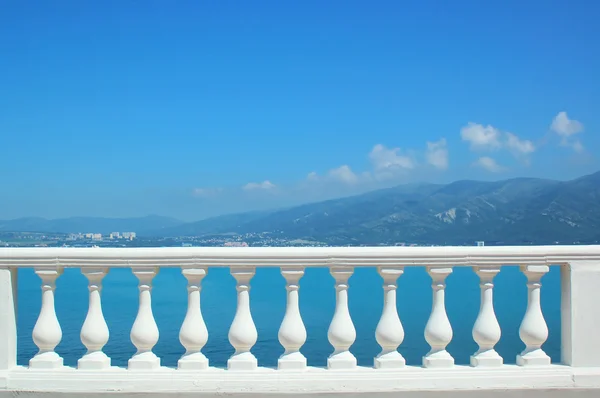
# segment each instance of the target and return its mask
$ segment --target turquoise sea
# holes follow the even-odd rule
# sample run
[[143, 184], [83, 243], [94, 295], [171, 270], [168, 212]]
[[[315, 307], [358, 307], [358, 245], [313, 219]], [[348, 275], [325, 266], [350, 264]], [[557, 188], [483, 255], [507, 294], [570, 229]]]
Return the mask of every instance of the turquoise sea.
[[[258, 359], [260, 366], [275, 367], [283, 349], [278, 342], [277, 333], [285, 311], [285, 282], [278, 269], [259, 268], [251, 283], [251, 312], [258, 330], [258, 340], [252, 351]], [[324, 366], [332, 348], [327, 339], [327, 330], [334, 312], [335, 300], [334, 281], [326, 268], [307, 269], [300, 283], [300, 307], [309, 338], [302, 349], [310, 366]], [[138, 298], [137, 279], [129, 269], [112, 269], [105, 278], [102, 294], [104, 314], [110, 330], [110, 340], [104, 349], [115, 365], [124, 366], [135, 350], [128, 336], [136, 315]], [[234, 316], [236, 303], [235, 281], [226, 268], [211, 268], [203, 281], [201, 298], [203, 315], [209, 331], [209, 340], [203, 351], [209, 359], [212, 366], [224, 367], [233, 350], [227, 339], [228, 330]], [[186, 281], [179, 269], [161, 269], [153, 284], [153, 310], [160, 332], [160, 339], [154, 351], [162, 360], [162, 365], [175, 367], [184, 350], [177, 337], [187, 308]], [[383, 305], [382, 280], [374, 268], [360, 268], [350, 278], [349, 307], [357, 332], [357, 339], [351, 349], [361, 366], [371, 366], [380, 349], [374, 335]], [[422, 335], [431, 309], [431, 280], [423, 267], [407, 267], [398, 282], [398, 310], [407, 336], [400, 348], [409, 365], [421, 365], [421, 357], [430, 349]], [[470, 355], [478, 349], [470, 333], [479, 309], [479, 279], [470, 267], [456, 267], [447, 279], [446, 306], [455, 336], [448, 348], [458, 364], [468, 364]], [[63, 332], [63, 337], [57, 351], [69, 366], [75, 366], [78, 358], [86, 352], [78, 336], [86, 315], [88, 303], [87, 280], [78, 269], [67, 269], [57, 281], [56, 310]], [[525, 347], [518, 337], [518, 329], [526, 308], [527, 295], [526, 278], [515, 266], [505, 266], [495, 279], [495, 310], [502, 329], [502, 337], [496, 349], [507, 363], [515, 363], [515, 356]], [[31, 269], [23, 269], [19, 271], [18, 300], [18, 364], [26, 365], [37, 350], [30, 336], [39, 312], [41, 296], [40, 280]], [[542, 307], [550, 332], [544, 348], [554, 362], [560, 362], [560, 267], [551, 267], [551, 271], [542, 279]]]

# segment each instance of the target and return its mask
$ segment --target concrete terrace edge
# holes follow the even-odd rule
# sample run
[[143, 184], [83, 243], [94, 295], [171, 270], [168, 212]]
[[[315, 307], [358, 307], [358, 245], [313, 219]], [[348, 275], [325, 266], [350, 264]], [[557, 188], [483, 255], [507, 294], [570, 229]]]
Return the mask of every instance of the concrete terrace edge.
[[400, 370], [381, 370], [360, 367], [350, 371], [334, 371], [321, 368], [310, 368], [302, 372], [284, 372], [262, 367], [255, 371], [230, 371], [214, 368], [203, 371], [189, 372], [166, 368], [153, 371], [133, 371], [120, 368], [115, 368], [104, 371], [84, 371], [71, 368], [56, 370], [35, 370], [19, 367], [0, 374], [0, 391], [104, 393], [109, 392], [136, 393], [168, 393], [183, 392], [233, 394], [245, 393], [262, 394], [315, 394], [338, 393], [386, 393], [406, 391], [541, 390], [597, 389], [600, 397], [600, 368], [574, 368], [561, 365], [554, 365], [536, 368], [524, 368], [513, 365], [506, 365], [501, 367], [484, 369], [459, 366], [449, 369], [427, 369], [410, 366]]

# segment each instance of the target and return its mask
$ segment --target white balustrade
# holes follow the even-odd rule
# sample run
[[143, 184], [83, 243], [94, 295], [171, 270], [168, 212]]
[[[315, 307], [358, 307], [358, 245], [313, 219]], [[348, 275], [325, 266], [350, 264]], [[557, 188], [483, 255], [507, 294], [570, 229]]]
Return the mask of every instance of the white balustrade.
[[383, 285], [384, 301], [382, 314], [375, 333], [377, 342], [381, 346], [382, 350], [380, 354], [375, 358], [374, 363], [375, 368], [380, 368], [384, 369], [393, 368], [400, 368], [405, 366], [405, 359], [397, 350], [404, 338], [404, 331], [398, 314], [396, 293], [397, 287], [397, 279], [403, 274], [403, 267], [378, 267], [378, 271], [384, 281]]
[[[600, 289], [600, 246], [529, 246], [523, 247], [327, 248], [160, 248], [144, 249], [64, 248], [0, 249], [0, 396], [13, 392], [32, 391], [86, 395], [116, 391], [135, 393], [166, 393], [197, 392], [201, 394], [302, 394], [344, 391], [368, 396], [408, 390], [470, 390], [483, 392], [495, 390], [536, 391], [538, 397], [551, 390], [590, 389], [588, 396], [596, 396], [600, 390], [600, 346], [598, 340]], [[278, 267], [286, 282], [287, 304], [277, 337], [285, 350], [278, 360], [278, 369], [260, 369], [252, 350], [258, 338], [250, 307], [250, 283], [258, 266]], [[112, 367], [111, 360], [103, 351], [110, 335], [102, 307], [102, 283], [107, 272], [114, 267], [132, 269], [139, 282], [139, 308], [129, 336], [137, 351], [129, 360], [129, 370]], [[327, 361], [327, 370], [311, 368], [301, 350], [307, 340], [307, 331], [300, 311], [299, 286], [306, 268], [327, 267], [335, 281], [335, 310], [326, 336], [334, 349]], [[237, 309], [227, 337], [236, 351], [227, 362], [228, 371], [209, 368], [209, 359], [202, 353], [209, 336], [201, 308], [202, 283], [210, 267], [228, 267], [236, 281]], [[180, 269], [187, 282], [187, 311], [179, 332], [179, 339], [185, 350], [176, 369], [161, 368], [161, 362], [153, 350], [159, 339], [159, 331], [152, 310], [152, 282], [161, 267]], [[382, 349], [374, 359], [374, 371], [358, 368], [356, 358], [350, 350], [357, 338], [349, 307], [349, 281], [356, 267], [376, 267], [383, 281], [383, 308], [374, 335]], [[432, 280], [432, 304], [424, 335], [431, 348], [422, 359], [422, 368], [407, 366], [400, 352], [405, 335], [398, 308], [398, 280], [406, 267], [425, 266]], [[460, 325], [472, 329], [472, 337], [479, 347], [470, 359], [471, 367], [454, 367], [454, 360], [446, 349], [454, 335], [445, 304], [445, 286], [454, 265], [472, 267], [479, 278], [480, 300], [479, 312], [473, 325]], [[89, 304], [80, 335], [87, 352], [77, 362], [77, 369], [63, 367], [63, 359], [55, 350], [63, 337], [55, 306], [55, 287], [64, 267], [79, 267], [88, 280]], [[519, 266], [527, 280], [527, 307], [518, 333], [526, 348], [517, 357], [517, 366], [505, 365], [496, 348], [503, 332], [494, 308], [494, 281], [502, 266]], [[39, 349], [26, 368], [16, 365], [17, 351], [17, 271], [31, 266], [41, 280], [41, 308], [31, 336]], [[561, 268], [561, 364], [553, 365], [542, 348], [550, 333], [541, 308], [541, 280], [554, 263]], [[77, 342], [68, 340], [65, 332], [65, 346]]]
[[106, 268], [93, 269], [95, 268], [86, 268], [81, 272], [88, 278], [89, 301], [88, 312], [86, 318], [82, 327], [80, 336], [83, 344], [87, 349], [87, 353], [83, 357], [78, 360], [78, 368], [95, 370], [100, 369], [105, 369], [111, 367], [111, 360], [102, 350], [109, 339], [109, 330], [102, 311], [101, 298], [102, 280], [108, 271]]
[[153, 315], [151, 299], [152, 281], [155, 276], [158, 272], [158, 268], [153, 267], [151, 268], [136, 268], [133, 272], [139, 281], [139, 303], [138, 312], [130, 333], [130, 337], [132, 342], [138, 351], [128, 360], [128, 368], [131, 370], [146, 370], [155, 369], [160, 367], [160, 358], [156, 356], [152, 350], [158, 341], [159, 337], [159, 330]]
[[299, 281], [304, 274], [304, 268], [282, 268], [281, 272], [286, 281], [287, 301], [285, 315], [279, 330], [278, 335], [279, 340], [285, 351], [278, 360], [278, 368], [282, 370], [298, 370], [305, 369], [307, 365], [306, 357], [299, 350], [305, 342], [307, 337], [306, 329], [302, 320], [299, 307]]
[[534, 265], [532, 266], [524, 266], [520, 268], [527, 278], [528, 300], [526, 311], [519, 330], [519, 335], [521, 339], [526, 346], [525, 350], [517, 357], [517, 364], [521, 366], [538, 366], [549, 365], [551, 362], [550, 357], [545, 353], [541, 347], [548, 338], [548, 328], [542, 312], [540, 299], [541, 295], [541, 278], [549, 271], [549, 267], [544, 265]]
[[348, 304], [348, 281], [353, 273], [353, 267], [344, 267], [332, 266], [329, 271], [335, 280], [336, 300], [335, 311], [328, 330], [328, 339], [330, 343], [334, 348], [334, 352], [329, 357], [327, 361], [327, 365], [329, 369], [351, 369], [357, 366], [357, 361], [354, 355], [349, 351], [356, 338], [356, 331], [350, 315]]
[[55, 369], [63, 366], [63, 358], [58, 355], [54, 350], [60, 342], [62, 338], [62, 331], [56, 313], [54, 295], [56, 279], [62, 274], [62, 269], [58, 268], [39, 268], [34, 271], [42, 280], [42, 286], [41, 308], [39, 316], [33, 330], [32, 337], [39, 351], [29, 362], [29, 368], [46, 369]]
[[452, 268], [446, 267], [427, 267], [427, 271], [432, 279], [432, 289], [433, 293], [431, 314], [425, 328], [425, 338], [431, 349], [427, 355], [423, 358], [423, 366], [429, 368], [445, 368], [454, 366], [454, 358], [450, 355], [446, 349], [447, 345], [451, 342], [453, 335], [452, 327], [448, 318], [445, 306], [445, 280], [448, 275], [452, 273]]
[[257, 330], [251, 315], [249, 294], [250, 290], [250, 281], [255, 273], [255, 267], [237, 268], [232, 267], [230, 271], [232, 275], [236, 280], [237, 284], [236, 288], [237, 292], [237, 307], [235, 315], [228, 334], [229, 340], [235, 351], [231, 358], [228, 359], [227, 365], [229, 370], [253, 370], [257, 368], [257, 359], [250, 351], [258, 339]]
[[493, 280], [501, 268], [493, 267], [476, 267], [475, 270], [480, 279], [481, 299], [479, 313], [474, 325], [472, 333], [474, 341], [479, 345], [479, 349], [470, 359], [471, 365], [477, 367], [497, 367], [503, 365], [503, 358], [493, 349], [500, 339], [501, 335], [501, 329], [495, 314], [493, 300]]
[[187, 287], [188, 295], [188, 305], [185, 318], [180, 330], [179, 338], [186, 351], [178, 362], [178, 368], [184, 370], [196, 370], [207, 369], [209, 365], [209, 361], [201, 351], [208, 339], [208, 331], [202, 315], [200, 298], [201, 288], [201, 282], [207, 273], [207, 268], [193, 268], [181, 270], [188, 283]]

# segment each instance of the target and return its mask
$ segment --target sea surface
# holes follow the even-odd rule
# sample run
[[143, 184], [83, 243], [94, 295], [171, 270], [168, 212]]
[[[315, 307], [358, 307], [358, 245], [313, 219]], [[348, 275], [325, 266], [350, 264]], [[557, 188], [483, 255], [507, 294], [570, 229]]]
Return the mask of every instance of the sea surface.
[[[285, 282], [278, 269], [259, 268], [251, 282], [250, 298], [252, 315], [258, 330], [258, 341], [251, 351], [256, 355], [260, 366], [275, 367], [283, 349], [276, 338], [285, 310]], [[302, 350], [310, 366], [325, 366], [327, 357], [333, 350], [327, 339], [327, 331], [334, 312], [335, 302], [334, 280], [325, 268], [307, 269], [300, 283], [300, 307], [308, 337]], [[137, 312], [138, 298], [137, 279], [129, 269], [112, 269], [105, 278], [102, 294], [104, 314], [110, 330], [110, 339], [104, 350], [112, 359], [113, 365], [126, 366], [128, 360], [136, 351], [128, 336]], [[226, 268], [210, 268], [202, 284], [201, 302], [203, 315], [209, 331], [209, 340], [203, 351], [213, 366], [224, 367], [233, 350], [226, 336], [235, 313], [236, 301], [235, 281]], [[175, 367], [184, 350], [177, 337], [187, 308], [186, 281], [179, 269], [161, 269], [154, 281], [152, 295], [154, 315], [160, 331], [160, 339], [154, 350], [165, 366]], [[398, 311], [405, 330], [405, 339], [399, 350], [410, 365], [420, 365], [422, 356], [430, 349], [422, 335], [432, 306], [431, 279], [423, 267], [408, 267], [398, 281]], [[380, 349], [375, 339], [375, 330], [383, 305], [382, 280], [374, 268], [357, 268], [350, 280], [349, 307], [357, 333], [356, 341], [351, 349], [361, 366], [371, 366]], [[469, 358], [478, 348], [472, 337], [472, 328], [478, 313], [480, 300], [479, 279], [470, 267], [455, 267], [453, 273], [447, 278], [446, 305], [455, 336], [448, 348], [458, 364], [468, 364]], [[79, 334], [87, 312], [88, 302], [87, 280], [78, 269], [67, 269], [57, 281], [55, 305], [64, 336], [57, 350], [68, 366], [76, 366], [77, 361], [86, 351], [80, 340]], [[495, 310], [502, 329], [502, 337], [496, 348], [506, 363], [515, 363], [515, 356], [525, 347], [518, 337], [518, 329], [526, 308], [527, 296], [526, 279], [516, 266], [505, 266], [495, 279]], [[32, 269], [20, 269], [19, 273], [18, 296], [18, 363], [24, 366], [37, 351], [30, 335], [39, 313], [41, 296], [40, 280]], [[544, 348], [554, 362], [560, 362], [560, 267], [551, 267], [551, 271], [542, 279], [542, 307], [549, 329], [549, 337]]]

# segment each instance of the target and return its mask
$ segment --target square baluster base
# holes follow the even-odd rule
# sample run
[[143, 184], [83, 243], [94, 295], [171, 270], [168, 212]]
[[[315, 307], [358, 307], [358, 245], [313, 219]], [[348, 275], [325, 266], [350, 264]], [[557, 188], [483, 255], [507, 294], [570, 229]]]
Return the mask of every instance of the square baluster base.
[[422, 359], [423, 363], [423, 367], [428, 368], [449, 368], [454, 366], [454, 359], [448, 352], [444, 350], [445, 351], [441, 351], [431, 354], [429, 354]]
[[517, 355], [516, 362], [518, 366], [547, 366], [551, 364], [551, 359], [542, 349], [538, 349], [533, 351]]
[[503, 364], [503, 358], [499, 356], [499, 354], [495, 350], [491, 350], [481, 353], [477, 353], [470, 357], [470, 365], [474, 367], [501, 367]]
[[94, 352], [85, 355], [78, 360], [78, 369], [95, 370], [107, 369], [111, 367], [111, 359], [107, 355], [102, 352]]
[[33, 369], [56, 369], [60, 368], [64, 366], [63, 358], [59, 356], [56, 352], [47, 352], [43, 353], [39, 353], [29, 360], [29, 367]]
[[406, 362], [403, 356], [399, 352], [395, 351], [381, 355], [380, 355], [374, 359], [374, 367], [377, 369], [393, 369], [402, 368], [406, 366]]
[[357, 360], [355, 356], [349, 351], [345, 351], [335, 354], [335, 353], [330, 356], [327, 361], [327, 365], [328, 369], [335, 370], [339, 370], [352, 369], [357, 366]]
[[239, 371], [251, 371], [257, 369], [258, 366], [256, 357], [250, 352], [243, 352], [245, 353], [235, 354], [227, 361], [228, 370]]
[[128, 362], [128, 370], [149, 370], [158, 369], [160, 366], [160, 359], [152, 352], [144, 352], [146, 353], [137, 354], [130, 358]]
[[194, 354], [184, 355], [178, 362], [178, 369], [183, 370], [204, 370], [209, 368], [209, 362], [205, 355], [199, 352]]
[[302, 370], [306, 369], [307, 365], [307, 360], [305, 356], [299, 352], [293, 352], [295, 353], [285, 354], [280, 357], [278, 361], [278, 370]]

